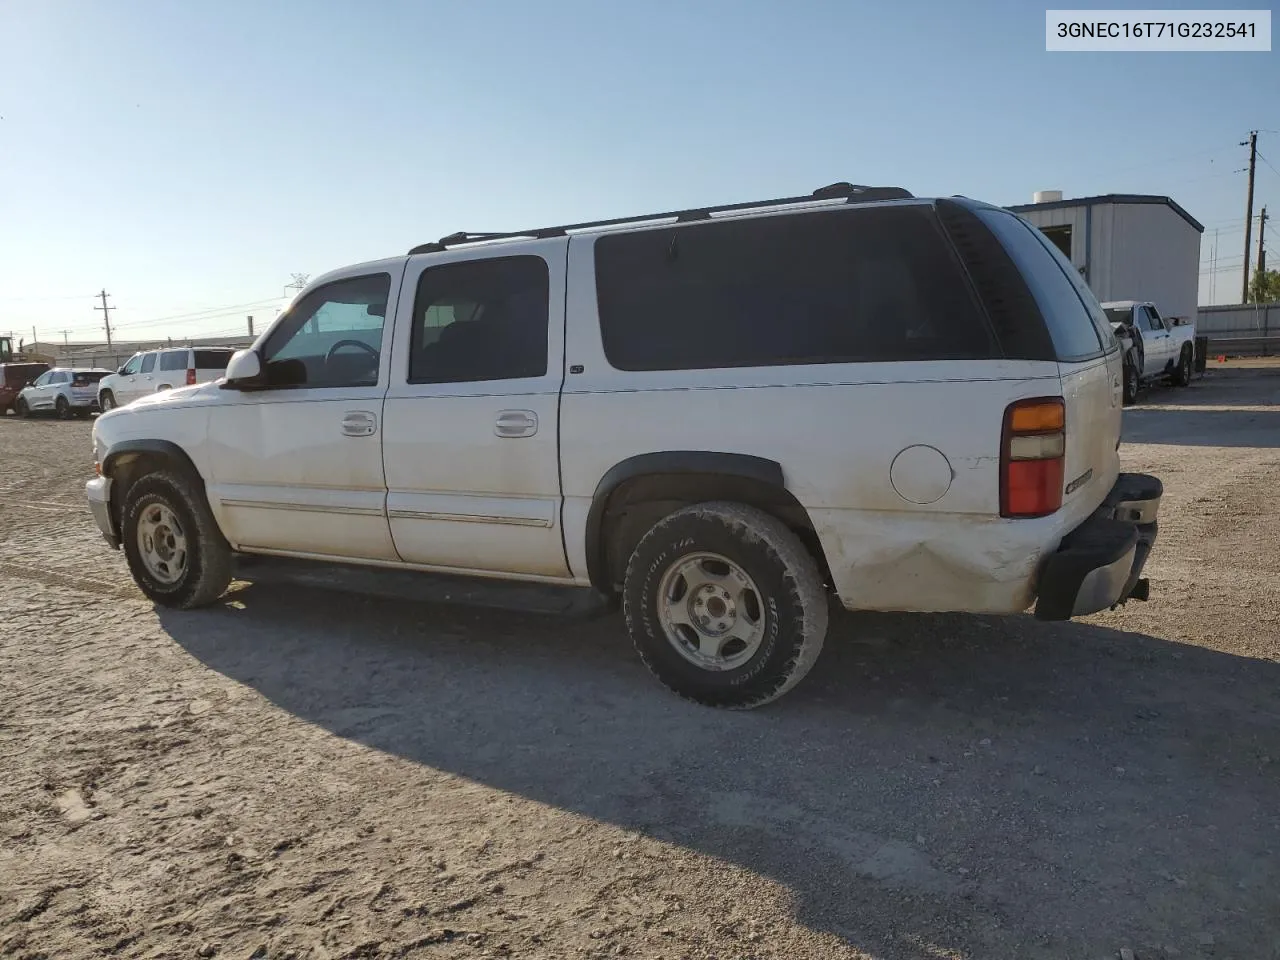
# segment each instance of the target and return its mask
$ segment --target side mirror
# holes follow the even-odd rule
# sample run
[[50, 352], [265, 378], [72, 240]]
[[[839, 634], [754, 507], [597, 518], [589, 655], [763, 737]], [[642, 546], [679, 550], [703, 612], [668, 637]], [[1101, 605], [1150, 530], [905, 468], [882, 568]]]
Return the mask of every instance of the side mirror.
[[225, 380], [221, 386], [225, 389], [241, 389], [261, 385], [262, 379], [262, 364], [259, 356], [253, 349], [243, 349], [234, 353], [229, 361], [226, 369]]

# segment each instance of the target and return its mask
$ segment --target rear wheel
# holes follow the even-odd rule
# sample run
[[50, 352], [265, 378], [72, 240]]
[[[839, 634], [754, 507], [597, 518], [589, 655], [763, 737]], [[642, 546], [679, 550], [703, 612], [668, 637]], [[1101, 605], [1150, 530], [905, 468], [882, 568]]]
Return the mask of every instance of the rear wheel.
[[1183, 347], [1177, 366], [1171, 378], [1174, 385], [1182, 387], [1189, 386], [1192, 379], [1192, 370], [1193, 366], [1192, 355], [1190, 347]]
[[643, 662], [665, 686], [681, 696], [709, 706], [751, 708], [773, 701], [796, 685], [812, 667], [822, 647], [828, 624], [828, 601], [817, 564], [802, 542], [779, 520], [755, 508], [735, 503], [702, 503], [679, 510], [656, 524], [639, 543], [630, 559], [624, 581], [623, 611], [630, 635]]
[[55, 407], [55, 411], [58, 419], [64, 420], [69, 418], [70, 414], [70, 404], [64, 396], [60, 396], [56, 398]]
[[99, 400], [101, 411], [105, 413], [110, 410], [115, 408], [117, 405], [113, 392], [110, 390], [104, 390], [101, 394]]
[[123, 545], [129, 567], [138, 586], [149, 599], [164, 606], [185, 609], [209, 604], [222, 595], [232, 578], [231, 549], [217, 526], [202, 491], [191, 477], [179, 471], [162, 471], [146, 475], [133, 484], [126, 493], [121, 526]]

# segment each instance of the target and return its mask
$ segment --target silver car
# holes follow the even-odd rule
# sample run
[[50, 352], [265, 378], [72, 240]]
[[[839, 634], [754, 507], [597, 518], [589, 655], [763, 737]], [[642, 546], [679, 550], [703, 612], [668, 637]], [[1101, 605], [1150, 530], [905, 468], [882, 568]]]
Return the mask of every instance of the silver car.
[[14, 405], [15, 410], [21, 418], [42, 412], [53, 412], [61, 419], [67, 419], [74, 414], [83, 418], [99, 409], [98, 382], [112, 371], [95, 368], [59, 368], [49, 369], [20, 391]]

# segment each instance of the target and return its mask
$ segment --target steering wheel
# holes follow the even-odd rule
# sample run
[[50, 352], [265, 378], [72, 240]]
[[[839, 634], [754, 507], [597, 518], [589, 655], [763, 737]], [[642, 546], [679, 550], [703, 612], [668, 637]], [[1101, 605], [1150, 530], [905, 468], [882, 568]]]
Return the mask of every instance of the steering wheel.
[[330, 347], [325, 356], [325, 363], [327, 367], [335, 353], [344, 346], [352, 346], [363, 350], [372, 356], [376, 363], [380, 358], [380, 351], [365, 342], [353, 339], [344, 339], [335, 343]]

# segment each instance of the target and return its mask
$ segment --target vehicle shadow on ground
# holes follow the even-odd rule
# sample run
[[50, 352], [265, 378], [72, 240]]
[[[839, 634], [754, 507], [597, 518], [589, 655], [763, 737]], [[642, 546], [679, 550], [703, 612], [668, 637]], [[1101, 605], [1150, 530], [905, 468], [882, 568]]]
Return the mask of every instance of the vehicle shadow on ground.
[[1123, 415], [1122, 441], [1127, 444], [1157, 444], [1199, 446], [1265, 448], [1280, 447], [1280, 406], [1270, 409], [1188, 409], [1184, 406], [1166, 407], [1153, 405], [1126, 409]]
[[1189, 957], [1206, 931], [1234, 955], [1263, 955], [1280, 936], [1277, 810], [1280, 804], [1280, 665], [1086, 624], [1045, 624], [1026, 617], [836, 615], [827, 647], [808, 681], [773, 706], [745, 714], [707, 709], [678, 700], [652, 681], [634, 656], [616, 615], [586, 623], [274, 585], [244, 588], [214, 611], [159, 613], [168, 634], [207, 666], [255, 689], [282, 709], [346, 738], [442, 771], [686, 847], [775, 879], [793, 893], [796, 919], [880, 957], [1113, 955], [1119, 944], [1174, 943]]

